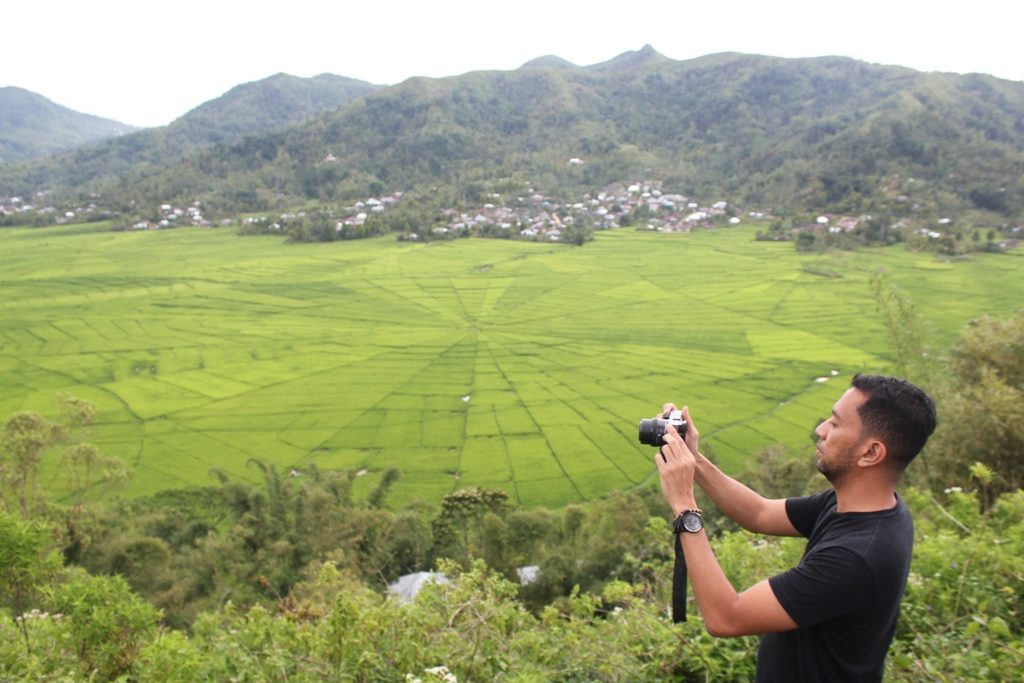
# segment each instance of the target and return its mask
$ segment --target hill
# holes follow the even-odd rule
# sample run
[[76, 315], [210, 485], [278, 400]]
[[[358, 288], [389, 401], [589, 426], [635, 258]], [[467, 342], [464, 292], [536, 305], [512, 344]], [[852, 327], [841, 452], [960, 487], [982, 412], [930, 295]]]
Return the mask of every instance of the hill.
[[0, 91], [0, 164], [20, 161], [45, 156], [127, 133], [135, 129], [131, 126], [112, 120], [81, 113], [55, 103], [39, 94], [17, 87], [2, 87]]
[[323, 74], [310, 78], [299, 78], [282, 72], [262, 80], [237, 86], [220, 97], [202, 104], [168, 126], [167, 135], [177, 144], [201, 146], [232, 140], [249, 134], [278, 129], [305, 122], [321, 114], [335, 109], [355, 98], [373, 91], [377, 86], [363, 81], [330, 74]]
[[38, 188], [73, 194], [88, 192], [90, 187], [116, 187], [129, 183], [135, 178], [152, 176], [158, 169], [186, 160], [198, 150], [219, 143], [226, 143], [248, 135], [277, 130], [308, 121], [378, 88], [373, 84], [327, 73], [307, 79], [280, 73], [265, 79], [236, 86], [220, 97], [200, 105], [167, 126], [143, 130], [35, 163], [10, 168], [0, 174], [0, 194], [27, 194]]
[[323, 201], [373, 194], [373, 189], [458, 188], [450, 192], [465, 195], [467, 186], [493, 187], [507, 178], [529, 183], [550, 192], [588, 190], [631, 177], [656, 177], [685, 193], [776, 209], [935, 216], [971, 210], [988, 212], [995, 221], [1019, 220], [1024, 204], [1024, 84], [983, 76], [928, 73], [834, 57], [788, 59], [729, 53], [676, 62], [648, 47], [584, 68], [547, 56], [514, 71], [475, 72], [442, 79], [416, 78], [377, 91], [299, 126], [221, 143], [177, 165], [125, 165], [117, 172], [83, 152], [76, 155], [74, 172], [41, 163], [17, 178], [0, 176], [0, 194], [18, 183], [68, 192], [100, 192], [121, 203], [200, 199], [224, 210], [250, 210], [311, 199]]

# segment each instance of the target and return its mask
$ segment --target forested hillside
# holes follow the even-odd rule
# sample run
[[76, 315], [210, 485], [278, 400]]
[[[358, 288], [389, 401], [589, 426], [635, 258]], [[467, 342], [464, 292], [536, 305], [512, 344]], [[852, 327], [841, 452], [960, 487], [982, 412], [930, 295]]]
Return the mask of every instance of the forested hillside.
[[2, 87], [0, 91], [0, 164], [7, 164], [45, 156], [134, 131], [132, 126], [108, 119], [77, 112], [57, 104], [40, 95], [18, 87]]
[[155, 173], [164, 168], [190, 158], [197, 150], [262, 132], [276, 130], [308, 121], [378, 87], [366, 82], [325, 73], [312, 78], [301, 78], [281, 73], [262, 80], [237, 86], [218, 98], [202, 104], [167, 126], [143, 130], [31, 164], [0, 169], [1, 194], [29, 195], [40, 190], [53, 190], [58, 196], [65, 192], [91, 194], [93, 188], [119, 187]]
[[589, 190], [632, 177], [654, 177], [685, 192], [776, 210], [941, 216], [969, 210], [983, 210], [995, 220], [1018, 221], [1024, 202], [1024, 84], [978, 75], [927, 73], [840, 58], [786, 59], [729, 53], [682, 61], [670, 60], [648, 47], [593, 66], [579, 67], [553, 57], [541, 58], [509, 72], [476, 72], [445, 79], [416, 78], [375, 92], [298, 127], [220, 144], [174, 166], [124, 165], [116, 170], [93, 152], [0, 175], [0, 193], [45, 187], [68, 194], [98, 191], [114, 203], [201, 199], [224, 210], [258, 210], [309, 199], [328, 201], [364, 196], [374, 188], [396, 191], [517, 179], [553, 191]]

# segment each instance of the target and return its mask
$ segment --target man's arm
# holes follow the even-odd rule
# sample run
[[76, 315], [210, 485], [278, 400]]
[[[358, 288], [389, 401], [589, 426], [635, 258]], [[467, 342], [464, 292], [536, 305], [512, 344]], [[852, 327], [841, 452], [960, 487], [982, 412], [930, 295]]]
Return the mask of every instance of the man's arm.
[[750, 635], [792, 630], [799, 627], [781, 605], [768, 581], [763, 580], [752, 587], [738, 594], [722, 571], [709, 544], [706, 532], [702, 530], [696, 533], [682, 532], [681, 538], [688, 574], [699, 609], [709, 635], [717, 637], [726, 637]]
[[[699, 433], [690, 416], [688, 409], [685, 405], [682, 411], [687, 423], [685, 444], [694, 457], [696, 462], [695, 481], [705, 491], [721, 512], [748, 531], [764, 534], [786, 536], [800, 536], [799, 532], [793, 527], [786, 512], [784, 499], [767, 499], [740, 482], [722, 472], [716, 465], [699, 452]], [[673, 403], [666, 403], [663, 407], [663, 413], [677, 408]]]
[[[699, 608], [709, 633], [715, 636], [737, 636], [791, 630], [798, 626], [782, 606], [767, 580], [762, 581], [739, 595], [722, 571], [712, 551], [705, 530], [696, 533], [682, 532], [680, 537], [688, 573]], [[685, 510], [697, 508], [693, 490], [696, 466], [695, 457], [673, 428], [663, 437], [666, 444], [655, 457], [666, 501], [677, 516]]]
[[719, 509], [724, 514], [748, 531], [764, 534], [783, 536], [800, 536], [787, 515], [784, 499], [768, 499], [723, 472], [712, 462], [702, 454], [696, 453], [695, 481], [707, 494]]

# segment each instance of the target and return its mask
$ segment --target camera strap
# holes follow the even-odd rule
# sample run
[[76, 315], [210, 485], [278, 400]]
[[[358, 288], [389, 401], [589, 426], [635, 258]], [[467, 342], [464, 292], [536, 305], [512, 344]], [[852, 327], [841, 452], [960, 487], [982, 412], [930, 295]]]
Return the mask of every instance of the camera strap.
[[675, 554], [672, 589], [672, 623], [679, 623], [687, 620], [686, 612], [687, 592], [687, 568], [681, 542], [681, 534], [676, 533], [674, 542]]

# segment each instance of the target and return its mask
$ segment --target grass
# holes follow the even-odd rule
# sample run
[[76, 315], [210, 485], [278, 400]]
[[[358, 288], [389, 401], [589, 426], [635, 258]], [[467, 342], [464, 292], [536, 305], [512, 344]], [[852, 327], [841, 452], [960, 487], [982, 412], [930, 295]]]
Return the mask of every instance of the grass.
[[[141, 233], [97, 232], [90, 226], [79, 229], [6, 229], [0, 235], [0, 414], [32, 409], [53, 416], [55, 393], [68, 392], [99, 404], [98, 422], [88, 436], [108, 453], [125, 459], [136, 472], [124, 496], [207, 483], [214, 467], [253, 481], [258, 478], [248, 459], [263, 458], [285, 468], [314, 462], [323, 467], [366, 469], [365, 489], [390, 465], [404, 470], [388, 501], [398, 507], [420, 499], [433, 503], [457, 487], [478, 485], [504, 489], [525, 505], [562, 505], [652, 480], [651, 450], [636, 443], [636, 424], [666, 401], [690, 404], [708, 449], [728, 470], [738, 470], [756, 451], [778, 443], [798, 448], [809, 446], [808, 434], [844, 389], [852, 372], [887, 370], [892, 358], [866, 280], [882, 268], [913, 300], [930, 324], [929, 334], [937, 349], [948, 345], [967, 321], [983, 313], [1008, 314], [1024, 299], [1022, 255], [982, 255], [953, 265], [901, 247], [801, 256], [789, 245], [753, 241], [753, 227], [680, 235], [607, 231], [583, 248], [492, 240], [415, 244], [387, 238], [346, 243], [287, 245], [274, 238], [241, 238], [228, 231], [190, 229]], [[45, 472], [48, 487], [66, 494], [58, 468], [51, 462]]]

